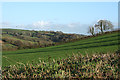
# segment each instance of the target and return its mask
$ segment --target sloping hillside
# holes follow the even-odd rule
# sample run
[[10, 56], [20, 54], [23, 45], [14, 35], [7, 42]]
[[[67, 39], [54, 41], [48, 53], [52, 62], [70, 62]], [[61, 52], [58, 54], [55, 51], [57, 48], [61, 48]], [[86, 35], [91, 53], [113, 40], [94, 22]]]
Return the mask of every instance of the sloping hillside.
[[29, 61], [30, 62], [34, 61], [38, 61], [39, 57], [42, 60], [48, 60], [48, 58], [56, 59], [61, 58], [65, 58], [67, 54], [68, 55], [72, 55], [73, 53], [77, 54], [75, 53], [80, 53], [84, 55], [84, 54], [89, 53], [89, 54], [94, 53], [103, 53], [114, 52], [118, 51], [118, 44], [119, 38], [118, 38], [120, 35], [119, 36], [118, 32], [114, 32], [112, 33], [108, 33], [103, 35], [95, 36], [97, 37], [92, 37], [88, 38], [73, 42], [62, 44], [64, 45], [60, 45], [48, 47], [43, 48], [29, 49], [13, 51], [4, 51], [3, 54], [3, 66], [16, 64], [19, 62], [25, 63]]
[[84, 36], [85, 35], [71, 34], [66, 34], [62, 32], [58, 31], [57, 32], [51, 31], [31, 31], [27, 30], [11, 29], [3, 29], [2, 31], [2, 35], [3, 47], [2, 45], [4, 52], [6, 49], [6, 51], [10, 50], [25, 49], [34, 48], [43, 47], [52, 46], [56, 44], [57, 43], [62, 42], [66, 42], [71, 40], [80, 38]]

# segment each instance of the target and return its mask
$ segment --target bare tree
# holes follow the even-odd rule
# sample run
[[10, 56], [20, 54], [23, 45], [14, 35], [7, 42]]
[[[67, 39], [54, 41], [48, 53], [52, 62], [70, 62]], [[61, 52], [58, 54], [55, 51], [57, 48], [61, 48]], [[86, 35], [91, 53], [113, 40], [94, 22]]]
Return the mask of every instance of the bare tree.
[[102, 34], [104, 31], [111, 30], [112, 30], [114, 26], [113, 26], [111, 22], [107, 20], [100, 20], [96, 23], [98, 24], [93, 25], [96, 26], [94, 27], [100, 30]]
[[89, 26], [89, 28], [88, 33], [92, 33], [90, 34], [94, 35], [94, 27], [92, 26], [93, 27]]

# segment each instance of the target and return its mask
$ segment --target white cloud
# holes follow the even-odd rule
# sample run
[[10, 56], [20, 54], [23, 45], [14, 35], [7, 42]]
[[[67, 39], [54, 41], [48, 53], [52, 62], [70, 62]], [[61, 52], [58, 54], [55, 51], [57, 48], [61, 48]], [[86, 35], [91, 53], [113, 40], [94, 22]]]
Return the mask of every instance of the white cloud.
[[34, 22], [31, 24], [26, 25], [22, 24], [11, 26], [13, 25], [8, 22], [1, 23], [4, 24], [4, 28], [9, 28], [18, 29], [33, 30], [37, 30], [52, 31], [61, 31], [67, 33], [81, 33], [79, 34], [83, 33], [87, 33], [86, 28], [87, 30], [88, 25], [82, 24], [79, 23], [81, 22], [73, 22], [65, 24], [59, 24], [55, 22], [47, 21], [42, 21], [44, 20], [40, 21]]
[[31, 24], [25, 25], [21, 24], [23, 25], [18, 25], [17, 28], [19, 28], [31, 30], [45, 30], [49, 28], [50, 28], [50, 27], [52, 23], [53, 22], [47, 21], [36, 21], [38, 22], [34, 22]]
[[32, 25], [39, 28], [40, 27], [45, 27], [51, 25], [51, 22], [47, 21], [37, 21], [39, 22], [34, 22]]
[[69, 22], [68, 27], [73, 28], [78, 27], [76, 26], [80, 26], [80, 25], [79, 21], [78, 23], [70, 23]]
[[3, 22], [1, 23], [2, 27], [11, 27], [11, 23], [9, 22]]

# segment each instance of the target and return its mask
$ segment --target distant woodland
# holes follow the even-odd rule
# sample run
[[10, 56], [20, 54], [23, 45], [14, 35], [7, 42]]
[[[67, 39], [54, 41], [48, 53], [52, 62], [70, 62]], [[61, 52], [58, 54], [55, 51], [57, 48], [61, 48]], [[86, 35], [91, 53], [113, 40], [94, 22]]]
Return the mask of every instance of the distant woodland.
[[0, 36], [2, 36], [2, 39], [1, 38], [0, 43], [2, 43], [2, 50], [5, 51], [14, 50], [23, 49], [27, 49], [36, 48], [45, 47], [52, 46], [64, 43], [71, 41], [73, 41], [81, 38], [85, 36], [86, 35], [72, 34], [66, 34], [60, 31], [55, 31], [57, 32], [51, 31], [37, 31], [31, 30], [33, 31], [28, 30], [12, 29], [2, 29], [2, 35], [1, 34]]

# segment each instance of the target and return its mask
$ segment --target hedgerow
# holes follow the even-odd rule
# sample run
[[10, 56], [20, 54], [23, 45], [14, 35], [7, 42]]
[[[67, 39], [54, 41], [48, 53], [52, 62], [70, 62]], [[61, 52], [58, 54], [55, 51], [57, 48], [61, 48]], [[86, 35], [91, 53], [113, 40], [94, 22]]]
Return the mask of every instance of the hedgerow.
[[49, 59], [49, 61], [43, 61], [39, 60], [39, 62], [35, 64], [29, 63], [25, 64], [21, 63], [18, 63], [18, 65], [8, 66], [3, 68], [2, 73], [2, 78], [4, 79], [13, 78], [11, 79], [28, 78], [104, 78], [102, 79], [111, 78], [118, 78], [119, 74], [120, 76], [120, 72], [119, 65], [120, 67], [119, 60], [120, 54], [118, 53], [109, 53], [103, 54], [105, 53], [101, 53], [97, 54], [89, 55], [74, 54], [71, 56], [66, 57], [68, 58], [55, 60], [53, 59]]

